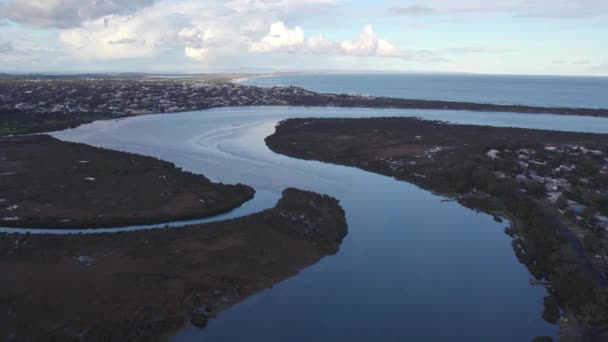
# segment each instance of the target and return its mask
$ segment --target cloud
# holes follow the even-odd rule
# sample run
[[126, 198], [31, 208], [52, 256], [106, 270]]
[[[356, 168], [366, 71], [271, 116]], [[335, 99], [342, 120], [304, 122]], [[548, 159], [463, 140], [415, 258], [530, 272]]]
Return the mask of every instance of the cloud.
[[[133, 44], [138, 42], [138, 40], [134, 38], [123, 38], [116, 40], [112, 40], [108, 41], [108, 44], [114, 45], [129, 44]], [[145, 44], [145, 41], [142, 41], [142, 44]]]
[[72, 28], [79, 26], [85, 21], [98, 19], [104, 16], [120, 14], [121, 15], [133, 13], [142, 8], [150, 6], [154, 4], [155, 0], [9, 0], [0, 4], [0, 19], [7, 19], [17, 22], [40, 27]]
[[271, 24], [269, 33], [257, 41], [250, 43], [250, 51], [261, 53], [318, 54], [343, 56], [368, 57], [397, 58], [411, 60], [431, 62], [444, 60], [431, 51], [414, 51], [410, 52], [402, 50], [389, 41], [378, 36], [371, 25], [366, 25], [358, 38], [353, 40], [333, 41], [322, 35], [314, 37], [306, 37], [303, 29], [298, 26], [291, 28], [287, 27], [282, 21]]
[[147, 29], [153, 19], [139, 16], [133, 17], [114, 17], [109, 21], [101, 19], [84, 23], [82, 27], [61, 31], [59, 35], [60, 42], [67, 48], [67, 52], [75, 58], [91, 60], [104, 59], [118, 59], [152, 57], [158, 55], [160, 45], [169, 40], [162, 29], [166, 26], [161, 22], [157, 22], [154, 30]]
[[194, 26], [182, 28], [177, 34], [178, 38], [183, 42], [189, 45], [211, 45], [215, 43], [217, 38], [211, 29], [198, 26]]
[[8, 53], [13, 51], [15, 50], [12, 42], [11, 41], [8, 41], [0, 43], [0, 54]]
[[209, 49], [203, 48], [199, 48], [185, 47], [184, 51], [184, 55], [188, 58], [198, 61], [203, 61], [208, 59], [209, 57]]
[[432, 13], [435, 11], [431, 8], [426, 6], [418, 5], [408, 5], [410, 6], [399, 7], [395, 7], [389, 8], [389, 13], [394, 15], [407, 16], [412, 16], [427, 15]]
[[[59, 33], [59, 39], [73, 58], [89, 60], [94, 59], [119, 59], [152, 57], [181, 50], [186, 58], [196, 61], [222, 60], [222, 57], [241, 55], [249, 50], [250, 42], [267, 32], [267, 28], [281, 18], [309, 12], [315, 8], [324, 8], [335, 4], [336, 0], [218, 0], [199, 1], [187, 0], [173, 2], [165, 0], [129, 0], [142, 5], [146, 3], [154, 3], [147, 7], [140, 6], [139, 11], [108, 15], [82, 21], [79, 26], [62, 29]], [[309, 39], [311, 49], [320, 49], [327, 44], [323, 36]], [[267, 50], [277, 49], [276, 42], [270, 38], [263, 44], [270, 45]], [[259, 48], [264, 49], [264, 45], [260, 43]]]
[[293, 29], [287, 28], [283, 22], [279, 21], [272, 24], [270, 28], [270, 32], [258, 42], [253, 43], [251, 47], [251, 51], [258, 52], [286, 51], [295, 52], [296, 49], [304, 44], [304, 31], [298, 26]]
[[488, 50], [484, 48], [480, 47], [465, 46], [463, 47], [443, 48], [436, 51], [447, 54], [469, 54], [487, 52]]
[[498, 13], [529, 17], [572, 18], [598, 17], [605, 16], [608, 12], [608, 2], [604, 0], [579, 0], [575, 1], [569, 0], [496, 0], [492, 1], [482, 0], [445, 1], [441, 0], [426, 0], [422, 6], [419, 1], [412, 1], [406, 0], [398, 7], [389, 8], [389, 13], [393, 15], [410, 16], [436, 14], [442, 15], [451, 14], [456, 15], [482, 13]]
[[593, 71], [597, 73], [606, 74], [608, 74], [608, 62], [606, 62], [601, 64], [600, 64], [593, 67], [592, 68]]
[[585, 65], [590, 65], [592, 62], [589, 60], [583, 59], [585, 60], [569, 60], [557, 59], [552, 61], [552, 64], [561, 65], [576, 65], [580, 66]]
[[250, 51], [260, 53], [291, 53], [314, 54], [338, 54], [340, 50], [339, 44], [322, 35], [315, 36], [306, 38], [303, 29], [298, 26], [292, 29], [286, 26], [282, 21], [273, 23], [270, 27], [270, 32], [260, 40], [250, 44]]
[[352, 41], [347, 39], [339, 44], [344, 54], [354, 56], [368, 56], [391, 57], [403, 57], [408, 56], [406, 52], [401, 50], [388, 41], [379, 37], [374, 31], [372, 25], [367, 25], [364, 29], [359, 38], [359, 39]]

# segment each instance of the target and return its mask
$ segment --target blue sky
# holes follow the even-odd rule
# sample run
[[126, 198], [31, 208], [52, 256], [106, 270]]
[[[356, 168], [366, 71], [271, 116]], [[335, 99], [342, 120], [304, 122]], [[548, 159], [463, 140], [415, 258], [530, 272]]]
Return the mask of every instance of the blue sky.
[[0, 0], [0, 72], [205, 72], [251, 70], [317, 70], [431, 72], [463, 72], [509, 74], [608, 75], [608, 0], [494, 0], [429, 0], [371, 1], [339, 0]]

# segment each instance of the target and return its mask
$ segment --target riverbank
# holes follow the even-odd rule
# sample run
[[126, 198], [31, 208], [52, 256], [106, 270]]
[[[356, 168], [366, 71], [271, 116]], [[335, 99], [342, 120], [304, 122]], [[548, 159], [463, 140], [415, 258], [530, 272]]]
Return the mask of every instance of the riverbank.
[[148, 341], [181, 328], [188, 321], [200, 327], [223, 310], [317, 262], [322, 257], [336, 253], [347, 230], [344, 212], [334, 198], [288, 188], [275, 207], [257, 214], [232, 220], [175, 229], [164, 229], [115, 234], [55, 236], [37, 235], [0, 235], [0, 273], [7, 275], [0, 284], [0, 337], [27, 340]]
[[154, 158], [61, 141], [46, 135], [0, 138], [0, 188], [2, 192], [0, 199], [0, 225], [7, 227], [48, 228], [96, 228], [158, 223], [207, 217], [230, 211], [253, 198], [255, 190], [243, 184], [231, 185], [213, 183], [204, 176], [183, 171], [172, 164]]
[[[536, 279], [550, 281], [543, 317], [555, 324], [560, 317], [556, 302], [570, 315], [574, 315], [581, 324], [568, 329], [592, 340], [600, 340], [607, 336], [608, 316], [605, 287], [594, 281], [586, 268], [587, 254], [578, 255], [561, 234], [553, 219], [539, 203], [551, 203], [549, 198], [556, 194], [570, 200], [575, 193], [580, 195], [579, 202], [590, 200], [589, 207], [601, 210], [603, 173], [608, 145], [607, 135], [446, 124], [410, 118], [377, 118], [373, 119], [292, 119], [279, 123], [274, 134], [266, 139], [267, 145], [275, 152], [302, 159], [315, 160], [356, 167], [407, 181], [434, 192], [460, 196], [460, 202], [468, 207], [494, 213], [504, 212], [516, 224], [507, 232], [514, 238], [513, 246], [519, 260], [526, 265]], [[598, 233], [586, 220], [581, 222], [592, 235]], [[561, 164], [568, 165], [566, 172]]]

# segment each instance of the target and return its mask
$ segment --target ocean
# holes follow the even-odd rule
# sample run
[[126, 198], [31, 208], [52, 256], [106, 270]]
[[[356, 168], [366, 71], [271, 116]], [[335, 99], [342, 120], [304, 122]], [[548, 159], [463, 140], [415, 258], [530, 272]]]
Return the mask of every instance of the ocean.
[[537, 106], [558, 107], [608, 108], [608, 77], [539, 76], [456, 74], [286, 74], [267, 77], [250, 78], [240, 81], [244, 84], [260, 86], [295, 86], [318, 92], [392, 97], [412, 99], [439, 100], [500, 104], [513, 104]]

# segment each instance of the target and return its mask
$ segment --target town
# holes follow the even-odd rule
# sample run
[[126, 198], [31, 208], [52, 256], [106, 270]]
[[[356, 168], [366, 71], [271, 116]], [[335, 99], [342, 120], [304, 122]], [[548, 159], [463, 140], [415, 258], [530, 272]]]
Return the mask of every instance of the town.
[[296, 96], [310, 96], [315, 94], [299, 88], [285, 87], [262, 88], [224, 82], [220, 83], [194, 79], [131, 78], [127, 79], [119, 78], [101, 77], [97, 78], [33, 78], [1, 79], [0, 84], [0, 110], [17, 110], [30, 113], [103, 113], [115, 116], [190, 111], [227, 106], [285, 105], [290, 103], [290, 98]]
[[522, 191], [528, 192], [537, 197], [543, 197], [545, 204], [554, 209], [564, 223], [568, 226], [581, 242], [588, 254], [592, 256], [594, 264], [606, 274], [608, 270], [608, 159], [608, 151], [605, 146], [587, 146], [575, 144], [547, 144], [536, 147], [529, 147], [516, 150], [504, 149], [490, 149], [485, 156], [494, 162], [500, 161], [501, 169], [492, 173], [499, 179], [511, 178], [520, 182]]
[[232, 106], [286, 106], [339, 107], [461, 110], [493, 112], [542, 113], [573, 115], [608, 116], [608, 111], [603, 109], [544, 107], [395, 98], [340, 94], [319, 93], [292, 86], [258, 87], [235, 83], [236, 76], [223, 75], [209, 76], [158, 76], [142, 74], [130, 75], [106, 75], [100, 74], [65, 76], [35, 75], [16, 76], [0, 74], [0, 117], [2, 121], [0, 135], [20, 134], [49, 131], [74, 127], [94, 120], [146, 114], [182, 112]]

